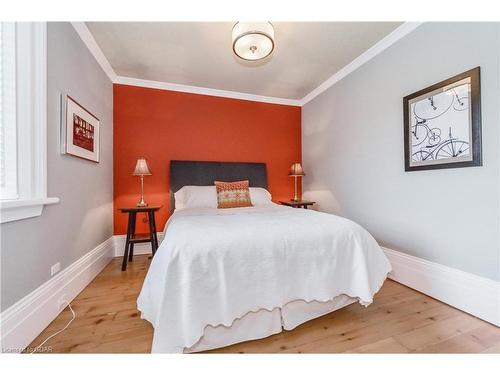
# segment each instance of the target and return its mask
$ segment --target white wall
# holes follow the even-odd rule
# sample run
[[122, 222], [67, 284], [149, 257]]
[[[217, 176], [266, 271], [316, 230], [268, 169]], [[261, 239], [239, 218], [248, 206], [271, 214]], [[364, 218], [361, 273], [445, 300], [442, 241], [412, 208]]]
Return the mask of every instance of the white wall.
[[[316, 199], [320, 210], [335, 213], [353, 219], [368, 229], [382, 245], [422, 258], [495, 280], [500, 280], [499, 260], [500, 238], [500, 162], [499, 158], [500, 134], [499, 130], [500, 78], [500, 23], [428, 23], [421, 26], [304, 106], [302, 112], [302, 148], [304, 168], [307, 174], [303, 181], [304, 197]], [[483, 167], [411, 172], [404, 172], [402, 97], [476, 66], [481, 66], [483, 159]]]
[[[48, 87], [47, 91], [48, 127], [47, 131], [48, 145], [48, 197], [60, 197], [61, 203], [54, 205], [46, 206], [41, 217], [2, 224], [1, 253], [1, 310], [4, 310], [42, 284], [50, 278], [50, 267], [60, 260], [63, 269], [112, 236], [112, 179], [113, 175], [112, 156], [112, 84], [69, 23], [48, 23]], [[59, 153], [59, 96], [61, 92], [69, 94], [100, 119], [100, 163], [98, 164]]]

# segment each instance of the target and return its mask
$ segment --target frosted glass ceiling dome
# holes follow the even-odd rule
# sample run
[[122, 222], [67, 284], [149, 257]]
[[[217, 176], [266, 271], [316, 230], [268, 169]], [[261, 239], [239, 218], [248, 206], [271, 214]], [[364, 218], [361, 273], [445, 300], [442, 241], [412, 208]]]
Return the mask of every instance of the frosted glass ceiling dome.
[[237, 22], [234, 26], [232, 32], [232, 40], [233, 50], [236, 55], [242, 59], [253, 61], [262, 59], [270, 55], [274, 49], [274, 28], [270, 22]]

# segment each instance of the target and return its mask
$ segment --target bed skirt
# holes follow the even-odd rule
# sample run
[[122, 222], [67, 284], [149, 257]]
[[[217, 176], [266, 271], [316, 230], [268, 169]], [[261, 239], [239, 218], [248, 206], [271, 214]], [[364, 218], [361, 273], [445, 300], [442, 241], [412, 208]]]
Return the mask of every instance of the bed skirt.
[[316, 302], [318, 301], [307, 302], [300, 300], [290, 302], [282, 308], [276, 308], [271, 311], [263, 309], [256, 312], [249, 312], [240, 319], [236, 319], [230, 327], [220, 325], [215, 327], [208, 325], [204, 330], [204, 334], [196, 344], [189, 348], [184, 348], [184, 353], [191, 353], [204, 351], [223, 347], [246, 341], [264, 338], [280, 332], [283, 330], [291, 330], [308, 321], [342, 308], [358, 300], [345, 295], [341, 295], [328, 302]]

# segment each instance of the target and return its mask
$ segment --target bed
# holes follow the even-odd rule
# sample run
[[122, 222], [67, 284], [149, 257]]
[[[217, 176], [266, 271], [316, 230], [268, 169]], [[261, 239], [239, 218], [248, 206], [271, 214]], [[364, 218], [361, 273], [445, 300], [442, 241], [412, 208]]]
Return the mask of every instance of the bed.
[[[389, 262], [373, 237], [359, 225], [344, 218], [311, 210], [294, 209], [269, 202], [246, 208], [220, 209], [212, 207], [183, 207], [174, 211], [166, 225], [164, 238], [152, 261], [137, 302], [142, 318], [148, 320], [154, 327], [152, 353], [183, 353], [203, 351], [272, 335], [284, 330], [290, 330], [307, 321], [336, 310], [355, 302], [368, 306], [391, 270]], [[266, 165], [261, 163], [244, 163], [172, 161], [170, 167], [171, 201], [175, 193], [187, 186], [211, 186], [215, 180], [230, 181], [249, 179], [251, 188], [267, 189]]]

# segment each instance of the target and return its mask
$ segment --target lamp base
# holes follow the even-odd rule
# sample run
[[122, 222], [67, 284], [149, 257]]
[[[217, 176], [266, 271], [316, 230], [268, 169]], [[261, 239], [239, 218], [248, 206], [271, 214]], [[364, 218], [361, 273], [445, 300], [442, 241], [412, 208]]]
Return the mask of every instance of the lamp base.
[[144, 197], [144, 190], [143, 175], [141, 175], [141, 192], [140, 201], [135, 205], [138, 207], [146, 207], [149, 205], [145, 202]]
[[145, 199], [141, 198], [141, 202], [140, 200], [136, 205], [138, 207], [146, 207], [149, 205], [143, 200]]
[[294, 196], [291, 200], [292, 202], [296, 202], [300, 201], [298, 194], [297, 183], [297, 177], [299, 176], [294, 175]]

